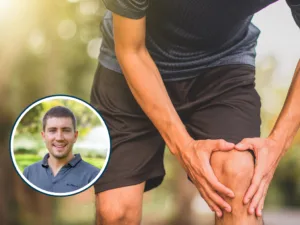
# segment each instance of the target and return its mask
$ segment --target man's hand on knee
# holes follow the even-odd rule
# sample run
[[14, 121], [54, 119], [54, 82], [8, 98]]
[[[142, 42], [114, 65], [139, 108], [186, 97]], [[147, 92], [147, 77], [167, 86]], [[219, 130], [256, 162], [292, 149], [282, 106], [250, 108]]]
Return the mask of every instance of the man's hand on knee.
[[216, 152], [212, 155], [211, 160], [211, 164], [213, 169], [216, 176], [223, 184], [232, 189], [235, 194], [235, 198], [233, 199], [227, 198], [226, 196], [222, 196], [231, 206], [233, 212], [229, 213], [224, 212], [224, 217], [217, 219], [216, 224], [229, 225], [242, 225], [246, 224], [257, 225], [262, 225], [262, 220], [257, 218], [255, 215], [250, 215], [247, 211], [248, 205], [243, 204], [243, 199], [247, 190], [250, 186], [252, 177], [254, 173], [254, 158], [252, 154], [248, 151], [240, 152], [242, 151], [233, 150], [228, 152]]
[[210, 162], [211, 154], [216, 151], [228, 151], [234, 149], [234, 144], [227, 142], [223, 140], [193, 140], [184, 150], [179, 152], [175, 154], [179, 161], [186, 171], [188, 175], [204, 199], [208, 204], [211, 209], [220, 217], [222, 216], [222, 209], [228, 212], [231, 212], [231, 206], [219, 195], [222, 194], [233, 199], [234, 195], [233, 191], [228, 188], [218, 181], [211, 167]]
[[244, 139], [234, 147], [238, 150], [243, 151], [250, 149], [254, 152], [256, 159], [256, 163], [254, 175], [250, 186], [247, 192], [244, 197], [244, 204], [251, 202], [249, 209], [249, 213], [253, 214], [255, 211], [257, 216], [262, 216], [262, 211], [265, 199], [269, 185], [272, 179], [277, 166], [280, 160], [283, 155], [284, 150], [284, 146], [280, 145], [280, 143], [270, 137], [268, 138], [250, 138]]

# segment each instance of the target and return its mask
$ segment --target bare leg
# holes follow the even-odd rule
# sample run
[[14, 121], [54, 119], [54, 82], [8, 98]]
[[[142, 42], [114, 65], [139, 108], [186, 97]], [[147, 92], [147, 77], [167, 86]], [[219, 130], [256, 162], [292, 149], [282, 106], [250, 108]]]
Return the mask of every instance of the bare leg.
[[232, 189], [235, 194], [235, 198], [231, 199], [225, 196], [221, 196], [232, 206], [232, 212], [230, 213], [223, 211], [223, 218], [216, 218], [216, 225], [263, 225], [262, 218], [258, 218], [254, 215], [249, 215], [247, 211], [249, 204], [244, 206], [243, 202], [243, 198], [248, 188], [249, 188], [254, 171], [254, 161], [253, 157], [249, 151], [240, 152], [235, 150], [228, 152], [216, 152], [212, 155], [211, 160], [211, 164], [215, 174], [221, 183]]
[[96, 211], [97, 225], [139, 225], [141, 221], [142, 211], [142, 205], [143, 195], [145, 183], [141, 183], [141, 184], [119, 188], [110, 190], [100, 193], [96, 194]]

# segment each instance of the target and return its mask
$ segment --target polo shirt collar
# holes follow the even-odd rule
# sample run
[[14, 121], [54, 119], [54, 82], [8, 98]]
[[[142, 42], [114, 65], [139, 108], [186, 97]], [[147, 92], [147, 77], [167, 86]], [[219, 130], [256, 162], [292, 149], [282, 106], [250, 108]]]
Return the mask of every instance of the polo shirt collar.
[[[75, 167], [82, 159], [80, 154], [75, 154], [74, 156], [68, 163], [71, 167]], [[45, 167], [49, 167], [48, 161], [49, 155], [49, 154], [48, 152], [44, 157], [42, 161], [42, 166]]]
[[48, 161], [49, 155], [49, 153], [47, 153], [44, 157], [42, 161], [42, 166], [45, 167], [49, 167]]
[[80, 154], [75, 154], [73, 158], [68, 163], [71, 167], [75, 167], [82, 159]]

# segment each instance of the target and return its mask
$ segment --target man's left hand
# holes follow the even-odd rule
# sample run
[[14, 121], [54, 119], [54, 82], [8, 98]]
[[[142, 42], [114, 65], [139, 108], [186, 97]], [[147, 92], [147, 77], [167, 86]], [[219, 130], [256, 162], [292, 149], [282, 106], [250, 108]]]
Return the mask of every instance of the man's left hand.
[[266, 138], [248, 138], [244, 139], [234, 147], [237, 150], [243, 151], [248, 150], [253, 150], [255, 155], [256, 159], [254, 174], [252, 179], [251, 184], [245, 195], [243, 202], [247, 204], [251, 201], [248, 211], [252, 215], [255, 211], [257, 216], [262, 216], [262, 211], [267, 191], [270, 183], [272, 179], [277, 166], [281, 158], [283, 150], [283, 146], [276, 141], [270, 137]]

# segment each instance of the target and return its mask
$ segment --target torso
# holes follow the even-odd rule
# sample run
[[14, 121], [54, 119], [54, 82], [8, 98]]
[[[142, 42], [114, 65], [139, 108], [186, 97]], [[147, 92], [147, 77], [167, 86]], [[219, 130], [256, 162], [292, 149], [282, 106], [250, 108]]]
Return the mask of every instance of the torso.
[[[254, 64], [255, 52], [254, 48], [259, 34], [259, 30], [253, 26], [249, 28], [253, 14], [258, 11], [277, 0], [149, 0], [149, 5], [146, 16], [146, 28], [147, 36], [146, 45], [151, 55], [163, 76], [173, 74], [180, 77], [187, 73], [195, 73], [202, 68], [231, 63], [235, 64], [244, 62], [247, 64]], [[107, 19], [104, 24], [104, 40], [102, 52], [109, 51], [108, 47], [113, 48], [112, 37], [112, 26]], [[241, 55], [242, 51], [245, 55]]]

